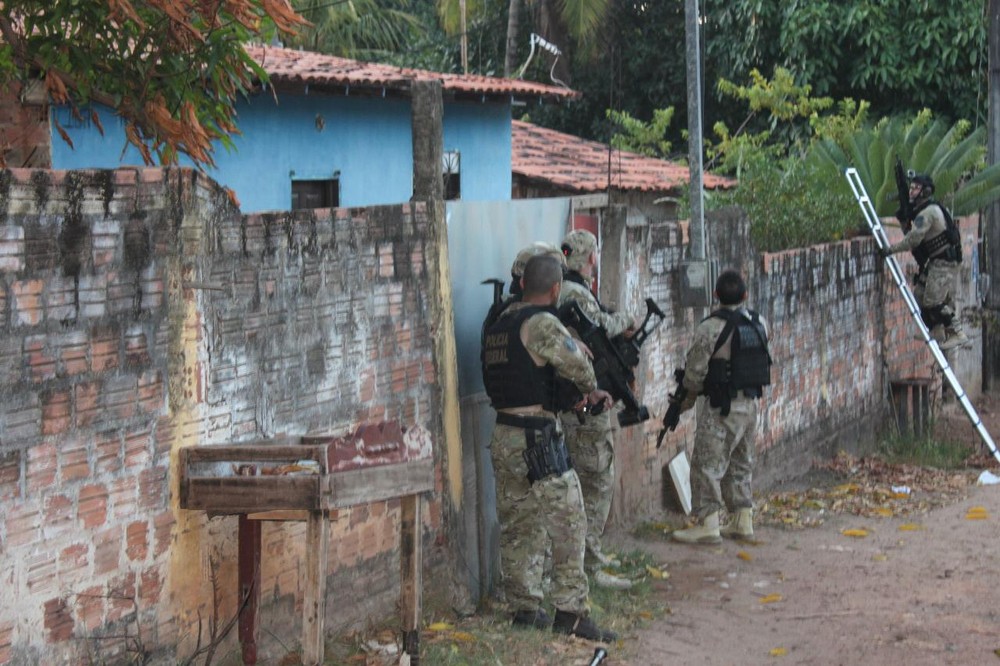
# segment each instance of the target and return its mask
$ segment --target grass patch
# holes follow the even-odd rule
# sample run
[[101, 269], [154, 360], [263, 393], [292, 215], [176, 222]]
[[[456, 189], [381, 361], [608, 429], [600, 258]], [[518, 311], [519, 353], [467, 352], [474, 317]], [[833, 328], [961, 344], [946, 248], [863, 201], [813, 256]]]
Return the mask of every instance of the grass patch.
[[879, 441], [878, 452], [888, 462], [894, 464], [908, 464], [941, 469], [953, 469], [963, 467], [966, 459], [973, 452], [967, 444], [927, 435], [922, 437], [895, 434], [889, 436]]
[[[421, 633], [421, 663], [439, 666], [536, 666], [540, 664], [589, 663], [597, 644], [545, 631], [512, 627], [509, 610], [498, 605], [487, 608], [471, 617], [459, 618], [450, 611], [428, 600], [424, 614], [425, 625]], [[604, 590], [591, 581], [590, 592], [591, 617], [601, 626], [616, 631], [622, 640], [605, 648], [618, 657], [627, 656], [632, 642], [628, 640], [629, 634], [670, 611], [656, 596], [655, 586], [659, 579], [668, 577], [663, 566], [642, 550], [618, 555], [620, 567], [608, 572], [634, 580], [633, 588], [627, 591]], [[333, 651], [336, 655], [331, 663], [359, 666], [380, 666], [398, 663], [398, 654], [379, 654], [373, 645], [398, 643], [398, 631], [383, 627], [373, 628], [340, 641]], [[548, 604], [545, 609], [554, 617], [555, 610]]]

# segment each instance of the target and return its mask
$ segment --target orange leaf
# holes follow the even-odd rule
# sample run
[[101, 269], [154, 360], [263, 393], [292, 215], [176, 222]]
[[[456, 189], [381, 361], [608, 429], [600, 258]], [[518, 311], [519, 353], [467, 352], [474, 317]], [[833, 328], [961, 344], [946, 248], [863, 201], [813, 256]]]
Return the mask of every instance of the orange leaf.
[[759, 603], [764, 604], [772, 603], [777, 602], [782, 600], [782, 595], [777, 593], [773, 593], [762, 597], [759, 599]]
[[753, 557], [748, 553], [745, 551], [740, 551], [737, 553], [737, 557], [745, 561], [752, 561]]
[[846, 529], [841, 532], [845, 536], [859, 538], [863, 538], [868, 536], [869, 532], [864, 529]]

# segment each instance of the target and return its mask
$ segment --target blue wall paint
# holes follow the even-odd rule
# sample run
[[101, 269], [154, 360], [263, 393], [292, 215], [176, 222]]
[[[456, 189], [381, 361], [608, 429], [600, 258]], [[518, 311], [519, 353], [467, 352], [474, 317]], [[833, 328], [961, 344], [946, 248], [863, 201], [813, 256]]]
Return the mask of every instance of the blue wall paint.
[[509, 105], [469, 103], [446, 104], [444, 110], [443, 147], [445, 151], [459, 150], [461, 161], [461, 201], [483, 201], [510, 200], [512, 188], [511, 155], [511, 114]]
[[[215, 152], [216, 167], [207, 170], [210, 176], [235, 191], [244, 211], [286, 210], [290, 207], [292, 171], [295, 179], [327, 179], [340, 172], [340, 205], [347, 207], [405, 202], [412, 195], [412, 144], [409, 100], [350, 97], [281, 95], [276, 106], [269, 92], [238, 105], [238, 126], [243, 134], [234, 138], [235, 148], [229, 152], [220, 145]], [[511, 113], [509, 103], [446, 103], [444, 109], [444, 150], [460, 152], [462, 200], [510, 200], [511, 191]], [[73, 150], [56, 135], [52, 139], [53, 169], [107, 168], [143, 164], [138, 152], [129, 146], [119, 161], [125, 141], [122, 121], [106, 109], [99, 110], [106, 135], [102, 137], [89, 120], [73, 122], [67, 108], [54, 108], [53, 113], [75, 142]], [[323, 117], [323, 131], [317, 131], [317, 114]]]

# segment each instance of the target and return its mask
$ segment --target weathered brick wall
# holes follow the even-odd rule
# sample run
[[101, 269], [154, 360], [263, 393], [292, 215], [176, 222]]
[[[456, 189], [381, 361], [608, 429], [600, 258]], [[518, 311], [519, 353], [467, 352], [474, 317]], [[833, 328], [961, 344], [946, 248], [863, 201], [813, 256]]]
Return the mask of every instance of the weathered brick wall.
[[[926, 345], [912, 338], [917, 330], [881, 259], [874, 252], [874, 241], [867, 237], [780, 253], [757, 255], [752, 246], [746, 220], [734, 209], [709, 214], [709, 243], [721, 268], [738, 267], [749, 277], [749, 304], [769, 320], [772, 335], [773, 383], [764, 396], [758, 433], [757, 489], [806, 471], [813, 460], [823, 458], [836, 449], [869, 446], [878, 432], [889, 425], [889, 382], [912, 378], [928, 378], [932, 393], [940, 398], [941, 382]], [[621, 430], [616, 447], [617, 490], [613, 517], [619, 524], [629, 525], [639, 516], [655, 513], [668, 500], [670, 484], [666, 463], [682, 448], [690, 454], [694, 436], [694, 410], [684, 417], [678, 430], [668, 435], [660, 452], [654, 446], [669, 392], [674, 388], [673, 369], [682, 366], [697, 320], [709, 313], [680, 306], [680, 267], [687, 245], [687, 223], [628, 227], [623, 262], [626, 274], [623, 301], [638, 313], [645, 296], [652, 296], [666, 313], [666, 322], [645, 347], [640, 383], [643, 401], [656, 417], [643, 425]], [[972, 369], [976, 348], [950, 355], [970, 396], [978, 393], [978, 376]], [[974, 304], [973, 261], [965, 261], [960, 289], [963, 305]], [[971, 257], [976, 235], [974, 222], [963, 222], [967, 258]], [[898, 255], [908, 275], [914, 268], [908, 255]], [[889, 233], [894, 240], [900, 233], [897, 228]]]
[[[436, 268], [438, 245], [428, 230], [428, 212], [420, 204], [295, 216], [240, 216], [217, 185], [187, 170], [144, 169], [103, 172], [0, 171], [0, 574], [0, 664], [124, 660], [136, 646], [157, 652], [167, 664], [192, 654], [198, 622], [213, 616], [212, 579], [217, 580], [222, 623], [236, 607], [236, 520], [178, 509], [176, 453], [181, 446], [238, 442], [283, 433], [350, 432], [361, 423], [389, 420], [428, 430], [436, 449], [440, 430], [432, 323], [436, 301], [429, 283]], [[363, 589], [370, 603], [355, 608], [334, 602], [327, 607], [330, 628], [391, 614], [398, 587], [398, 501], [339, 511], [332, 523], [329, 589], [333, 599]], [[296, 642], [301, 599], [304, 529], [298, 524], [264, 524], [261, 622]], [[444, 521], [439, 492], [425, 505], [424, 528], [429, 541], [440, 535]], [[280, 658], [283, 648], [263, 633], [262, 656]]]

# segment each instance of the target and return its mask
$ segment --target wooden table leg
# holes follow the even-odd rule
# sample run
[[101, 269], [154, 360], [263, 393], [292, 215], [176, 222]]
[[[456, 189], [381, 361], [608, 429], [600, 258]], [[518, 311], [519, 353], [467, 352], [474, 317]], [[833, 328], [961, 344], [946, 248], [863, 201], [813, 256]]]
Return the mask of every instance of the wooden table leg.
[[247, 514], [240, 514], [238, 528], [238, 572], [239, 598], [241, 605], [238, 624], [238, 635], [242, 650], [243, 665], [256, 665], [257, 660], [258, 614], [260, 591], [261, 533], [261, 522], [248, 519]]
[[401, 596], [400, 600], [403, 637], [403, 650], [410, 658], [411, 666], [419, 666], [419, 635], [422, 606], [421, 596], [422, 592], [422, 565], [421, 510], [421, 495], [409, 495], [401, 498]]
[[328, 560], [329, 510], [310, 511], [307, 521], [306, 566], [306, 577], [304, 593], [303, 628], [302, 646], [303, 652], [303, 665], [308, 666], [319, 666], [323, 664], [325, 647], [324, 640], [325, 605], [326, 601], [326, 575]]

